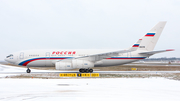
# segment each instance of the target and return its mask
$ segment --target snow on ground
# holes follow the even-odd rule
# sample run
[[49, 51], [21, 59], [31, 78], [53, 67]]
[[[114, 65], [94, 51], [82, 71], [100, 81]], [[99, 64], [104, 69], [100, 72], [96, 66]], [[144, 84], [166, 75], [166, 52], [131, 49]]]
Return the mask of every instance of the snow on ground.
[[151, 79], [145, 78], [146, 79], [138, 78], [128, 78], [130, 79], [124, 78], [117, 78], [115, 79], [0, 79], [0, 100], [5, 101], [11, 100], [14, 101], [26, 100], [31, 101], [35, 100], [42, 101], [58, 101], [73, 101], [77, 100], [80, 101], [93, 101], [91, 100], [100, 101], [105, 100], [105, 101], [109, 100], [128, 101], [132, 100], [135, 101], [180, 101], [180, 81], [170, 80], [162, 78], [149, 78]]
[[[26, 69], [24, 68], [17, 67], [13, 66], [9, 66], [3, 65], [0, 64], [0, 73], [5, 72], [15, 72], [22, 71], [26, 71]], [[0, 74], [0, 77], [11, 76], [18, 75], [20, 74]]]
[[[11, 72], [9, 73], [14, 72], [22, 72], [26, 73], [27, 68], [25, 68], [13, 66], [4, 65], [0, 64], [0, 72]], [[31, 72], [37, 72], [38, 71], [39, 72], [43, 72], [52, 71], [54, 70], [43, 70], [31, 69]]]
[[[26, 73], [27, 68], [18, 67], [14, 66], [2, 65], [0, 63], [0, 78], [1, 77], [12, 76], [19, 75], [21, 74], [14, 74], [14, 73], [15, 72], [19, 72]], [[31, 69], [31, 72], [55, 72], [52, 70], [41, 70]], [[1, 74], [2, 73], [4, 72], [7, 72], [8, 74]], [[9, 73], [13, 73], [13, 74], [11, 74]]]
[[[55, 100], [62, 101], [76, 101], [74, 100], [83, 101], [90, 101], [95, 100], [93, 101], [112, 100], [110, 101], [115, 100], [121, 101], [119, 100], [128, 101], [132, 100], [135, 101], [180, 101], [180, 81], [166, 79], [164, 78], [103, 78], [93, 79], [95, 78], [85, 79], [30, 79], [13, 79], [1, 78], [0, 81], [0, 100], [3, 101], [18, 101], [25, 100], [32, 101], [36, 100], [41, 101], [47, 101], [51, 100], [57, 101]], [[19, 72], [26, 71], [26, 68], [15, 67], [13, 66], [0, 65], [0, 73], [3, 72]], [[0, 74], [0, 76], [18, 75], [20, 74]], [[32, 69], [32, 71], [50, 71], [48, 70], [38, 70]]]

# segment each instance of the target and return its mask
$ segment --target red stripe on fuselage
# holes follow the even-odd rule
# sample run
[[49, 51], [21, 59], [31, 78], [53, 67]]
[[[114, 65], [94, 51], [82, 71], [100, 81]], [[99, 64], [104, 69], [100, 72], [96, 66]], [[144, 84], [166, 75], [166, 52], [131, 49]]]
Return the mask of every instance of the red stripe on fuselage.
[[40, 60], [54, 60], [59, 59], [57, 60], [63, 59], [67, 59], [65, 58], [44, 58], [40, 59], [36, 59], [30, 60], [24, 63], [23, 66], [28, 66], [26, 65], [33, 61]]
[[[31, 62], [38, 60], [58, 60], [56, 59], [60, 60], [65, 59], [67, 58], [43, 58], [39, 59], [35, 59], [27, 61], [23, 64], [21, 65], [26, 66]], [[105, 58], [108, 59], [145, 59], [143, 58]]]
[[42, 59], [33, 59], [35, 60], [30, 60], [24, 63], [23, 66], [27, 66], [27, 64], [33, 61], [38, 60], [44, 60]]

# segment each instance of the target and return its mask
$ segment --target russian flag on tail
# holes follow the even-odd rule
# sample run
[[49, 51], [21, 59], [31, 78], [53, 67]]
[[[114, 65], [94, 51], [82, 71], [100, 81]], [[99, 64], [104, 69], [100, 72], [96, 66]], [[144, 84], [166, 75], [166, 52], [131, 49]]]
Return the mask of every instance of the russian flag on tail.
[[154, 33], [148, 33], [144, 36], [152, 37], [156, 34]]
[[131, 47], [139, 47], [139, 44], [135, 44]]

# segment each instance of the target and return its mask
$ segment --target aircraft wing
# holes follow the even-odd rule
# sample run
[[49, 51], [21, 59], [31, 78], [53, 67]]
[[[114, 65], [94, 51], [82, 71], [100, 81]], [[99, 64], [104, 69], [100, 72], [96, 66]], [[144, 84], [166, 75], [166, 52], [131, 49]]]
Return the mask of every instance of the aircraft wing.
[[94, 62], [104, 59], [109, 58], [115, 56], [119, 56], [121, 54], [126, 53], [132, 51], [130, 50], [118, 50], [120, 51], [106, 52], [107, 53], [94, 54], [85, 56], [72, 58], [70, 59], [85, 59], [89, 61]]
[[158, 53], [170, 51], [174, 51], [174, 49], [168, 49], [166, 50], [155, 51], [143, 52], [142, 52], [138, 54], [143, 54], [152, 55]]

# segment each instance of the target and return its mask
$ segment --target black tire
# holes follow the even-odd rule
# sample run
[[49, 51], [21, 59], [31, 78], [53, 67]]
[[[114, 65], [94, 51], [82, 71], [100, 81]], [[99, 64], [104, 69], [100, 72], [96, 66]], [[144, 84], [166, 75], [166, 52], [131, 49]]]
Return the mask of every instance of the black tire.
[[89, 69], [89, 72], [92, 73], [93, 71], [93, 69]]
[[32, 71], [29, 69], [27, 69], [26, 72], [29, 73]]
[[79, 69], [79, 72], [83, 71], [81, 70], [83, 69]]
[[81, 69], [81, 73], [84, 73], [85, 71], [85, 69]]
[[89, 73], [89, 69], [85, 69], [85, 72], [88, 73]]

